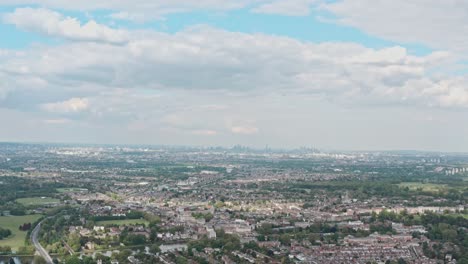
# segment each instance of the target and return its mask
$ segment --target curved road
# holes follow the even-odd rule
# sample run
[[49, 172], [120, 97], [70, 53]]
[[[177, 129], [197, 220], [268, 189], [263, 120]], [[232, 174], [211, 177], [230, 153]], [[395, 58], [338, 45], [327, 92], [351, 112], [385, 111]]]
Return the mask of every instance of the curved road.
[[31, 240], [34, 246], [39, 253], [45, 260], [47, 264], [53, 264], [53, 261], [51, 257], [48, 253], [42, 246], [39, 242], [37, 237], [41, 227], [42, 221], [38, 224], [37, 224], [31, 234]]

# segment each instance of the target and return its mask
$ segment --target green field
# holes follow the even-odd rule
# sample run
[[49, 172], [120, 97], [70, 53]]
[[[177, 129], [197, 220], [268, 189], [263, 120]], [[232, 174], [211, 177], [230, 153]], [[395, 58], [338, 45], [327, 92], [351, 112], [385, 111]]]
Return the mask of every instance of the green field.
[[82, 188], [59, 188], [56, 190], [60, 193], [64, 193], [77, 192], [85, 192], [89, 190]]
[[59, 203], [61, 201], [58, 199], [47, 197], [35, 197], [31, 198], [20, 198], [15, 201], [26, 206], [37, 205], [43, 205], [55, 203]]
[[149, 223], [147, 220], [143, 219], [128, 219], [124, 220], [114, 220], [98, 221], [97, 220], [96, 225], [103, 225], [101, 226], [110, 225], [132, 225], [141, 224], [148, 225]]
[[0, 240], [0, 246], [10, 246], [13, 250], [17, 250], [19, 247], [24, 246], [25, 239], [28, 232], [20, 231], [19, 226], [25, 223], [33, 223], [42, 216], [40, 215], [26, 215], [24, 216], [0, 216], [0, 227], [10, 229], [12, 233], [12, 235], [6, 239]]
[[411, 190], [417, 190], [419, 189], [426, 192], [436, 192], [443, 191], [443, 192], [448, 190], [448, 186], [445, 184], [422, 183], [415, 182], [404, 182], [399, 184], [399, 187], [404, 188], [408, 187]]

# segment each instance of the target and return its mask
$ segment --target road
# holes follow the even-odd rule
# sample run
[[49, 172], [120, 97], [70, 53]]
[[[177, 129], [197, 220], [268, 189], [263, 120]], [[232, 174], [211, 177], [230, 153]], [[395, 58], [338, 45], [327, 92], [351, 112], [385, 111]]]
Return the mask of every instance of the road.
[[31, 240], [34, 246], [39, 253], [45, 260], [47, 264], [53, 264], [53, 261], [51, 257], [48, 253], [42, 246], [39, 242], [37, 237], [41, 227], [42, 222], [40, 222], [34, 229], [31, 234]]
[[75, 253], [74, 251], [65, 240], [62, 240], [62, 242], [64, 246], [68, 251], [70, 255], [74, 255]]

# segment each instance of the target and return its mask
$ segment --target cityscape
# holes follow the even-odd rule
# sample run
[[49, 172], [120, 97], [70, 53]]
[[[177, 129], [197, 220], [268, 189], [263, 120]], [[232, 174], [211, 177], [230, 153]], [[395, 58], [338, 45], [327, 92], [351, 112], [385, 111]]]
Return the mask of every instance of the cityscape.
[[0, 264], [456, 264], [468, 264], [468, 0], [0, 0]]
[[467, 200], [468, 154], [417, 152], [325, 152], [311, 148], [291, 150], [254, 149], [238, 146], [231, 148], [205, 148], [148, 146], [88, 146], [2, 143], [0, 150], [0, 186], [2, 193], [0, 223], [4, 232], [9, 232], [0, 242], [4, 263], [12, 257], [24, 262], [31, 259], [38, 263], [328, 263], [465, 263], [468, 258], [466, 240], [468, 223]]

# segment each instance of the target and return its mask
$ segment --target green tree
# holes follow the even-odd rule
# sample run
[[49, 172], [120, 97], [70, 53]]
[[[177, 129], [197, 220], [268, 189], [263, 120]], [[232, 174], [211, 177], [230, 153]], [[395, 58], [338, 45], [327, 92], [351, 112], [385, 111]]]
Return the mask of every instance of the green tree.
[[79, 260], [78, 256], [74, 255], [76, 256], [70, 256], [65, 259], [65, 263], [68, 264], [81, 264], [80, 259]]
[[36, 264], [47, 264], [46, 260], [41, 256], [34, 256], [34, 258], [33, 262]]

